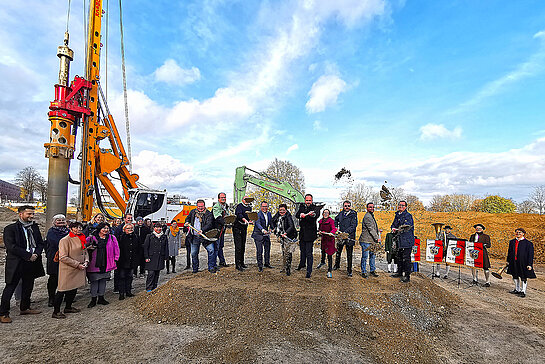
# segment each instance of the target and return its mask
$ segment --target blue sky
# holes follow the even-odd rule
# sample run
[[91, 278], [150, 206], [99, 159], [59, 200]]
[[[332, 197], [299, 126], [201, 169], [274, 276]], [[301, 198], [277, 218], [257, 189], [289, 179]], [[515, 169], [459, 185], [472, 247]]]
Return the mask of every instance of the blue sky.
[[[377, 188], [385, 181], [428, 202], [434, 194], [468, 193], [480, 196], [496, 193], [522, 202], [536, 185], [545, 184], [544, 152], [545, 148], [545, 1], [389, 1], [385, 0], [289, 1], [139, 1], [125, 1], [123, 12], [133, 159], [133, 168], [145, 185], [197, 197], [213, 197], [221, 190], [231, 193], [235, 167], [243, 165], [262, 170], [275, 158], [289, 160], [305, 172], [307, 190], [319, 200], [334, 202], [345, 185], [333, 185], [333, 175], [344, 166], [352, 171], [356, 180]], [[21, 168], [31, 164], [46, 175], [48, 162], [43, 156], [43, 143], [48, 140], [49, 126], [46, 114], [58, 73], [57, 46], [61, 44], [66, 23], [67, 1], [44, 1], [7, 2], [0, 10], [0, 80], [0, 127], [6, 139], [0, 145], [0, 178], [10, 181]], [[120, 129], [124, 129], [117, 2], [110, 1], [108, 40], [108, 102]], [[83, 2], [73, 0], [70, 19], [71, 47], [75, 52], [71, 76], [83, 73]], [[106, 57], [103, 47], [103, 84], [105, 80]], [[77, 163], [72, 163], [72, 174], [77, 176]]]

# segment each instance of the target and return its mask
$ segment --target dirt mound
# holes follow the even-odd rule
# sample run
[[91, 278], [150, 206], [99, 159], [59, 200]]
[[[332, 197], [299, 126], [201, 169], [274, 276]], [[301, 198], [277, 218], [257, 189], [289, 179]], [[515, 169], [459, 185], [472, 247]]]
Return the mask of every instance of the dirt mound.
[[[536, 263], [545, 263], [545, 236], [543, 232], [545, 227], [545, 215], [529, 214], [495, 214], [476, 212], [465, 212], [437, 213], [425, 211], [411, 211], [415, 221], [415, 233], [422, 241], [435, 238], [435, 231], [431, 224], [438, 222], [450, 225], [453, 229], [453, 235], [467, 240], [474, 231], [473, 224], [482, 223], [486, 228], [485, 232], [491, 236], [492, 247], [488, 250], [492, 257], [505, 260], [508, 248], [508, 242], [514, 238], [514, 228], [523, 227], [527, 232], [526, 237], [534, 243]], [[380, 211], [375, 214], [379, 227], [388, 232], [394, 217], [394, 212], [389, 212]], [[358, 213], [360, 223], [364, 213]], [[358, 226], [358, 234], [362, 227]], [[424, 253], [426, 249], [420, 251]]]
[[[308, 280], [298, 271], [288, 278], [275, 269], [261, 273], [251, 270], [241, 274], [230, 267], [216, 275], [205, 272], [195, 275], [190, 273], [182, 274], [151, 293], [138, 297], [137, 304], [139, 314], [154, 322], [206, 327], [210, 328], [210, 335], [194, 342], [185, 348], [188, 355], [207, 361], [233, 363], [262, 361], [270, 357], [270, 361], [285, 362], [277, 356], [281, 346], [283, 354], [290, 347], [296, 348], [286, 362], [307, 361], [312, 357], [296, 357], [302, 352], [321, 352], [323, 360], [326, 350], [334, 350], [338, 362], [409, 362], [415, 360], [432, 363], [435, 357], [433, 350], [438, 331], [442, 331], [444, 321], [449, 309], [458, 299], [423, 276], [413, 275], [411, 283], [406, 285], [384, 275], [373, 279], [349, 278], [339, 272], [334, 272], [335, 280], [326, 279], [324, 271]], [[392, 345], [392, 339], [403, 342], [402, 346]]]

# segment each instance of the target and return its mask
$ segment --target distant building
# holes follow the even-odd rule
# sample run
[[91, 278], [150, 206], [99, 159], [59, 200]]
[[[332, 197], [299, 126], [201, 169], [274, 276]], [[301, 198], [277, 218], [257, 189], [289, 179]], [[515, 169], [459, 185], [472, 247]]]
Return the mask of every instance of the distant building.
[[17, 186], [11, 183], [1, 180], [0, 181], [0, 201], [4, 202], [11, 201], [20, 201], [21, 199], [20, 195], [21, 191], [20, 187]]

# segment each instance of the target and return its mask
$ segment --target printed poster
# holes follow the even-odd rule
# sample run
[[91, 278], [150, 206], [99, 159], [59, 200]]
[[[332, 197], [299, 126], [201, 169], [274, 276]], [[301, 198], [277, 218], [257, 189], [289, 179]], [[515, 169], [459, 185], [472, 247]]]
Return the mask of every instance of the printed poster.
[[426, 261], [431, 262], [435, 262], [437, 263], [442, 262], [443, 258], [443, 241], [441, 240], [437, 240], [429, 239], [427, 240], [426, 249]]
[[463, 265], [465, 264], [466, 240], [448, 240], [446, 260], [447, 263], [451, 263]]

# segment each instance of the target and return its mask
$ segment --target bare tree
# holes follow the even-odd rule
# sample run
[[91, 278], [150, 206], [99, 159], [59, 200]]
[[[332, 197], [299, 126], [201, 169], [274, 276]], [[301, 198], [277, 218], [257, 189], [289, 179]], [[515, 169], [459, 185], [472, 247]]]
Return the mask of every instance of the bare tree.
[[[305, 186], [305, 181], [303, 173], [299, 168], [290, 162], [276, 159], [271, 162], [265, 171], [262, 171], [269, 176], [278, 180], [288, 182], [295, 188], [304, 194]], [[267, 201], [273, 210], [281, 203], [287, 203], [291, 211], [296, 206], [288, 200], [276, 194], [252, 185], [249, 188], [248, 196], [255, 198], [257, 205], [262, 201]]]
[[413, 211], [420, 211], [425, 210], [425, 208], [423, 204], [417, 196], [409, 194], [405, 196], [405, 199], [407, 203], [408, 208]]
[[535, 186], [533, 193], [529, 196], [531, 201], [535, 204], [536, 209], [538, 210], [539, 214], [543, 214], [545, 211], [545, 185]]
[[470, 211], [472, 207], [474, 202], [477, 198], [473, 195], [461, 194], [453, 194], [449, 195], [437, 195], [433, 196], [432, 200], [428, 208], [430, 211], [439, 212], [459, 212]]
[[434, 195], [431, 200], [428, 208], [430, 211], [437, 212], [441, 212], [448, 211], [450, 208], [450, 202], [448, 196], [449, 195]]
[[350, 201], [354, 210], [361, 212], [366, 211], [366, 206], [367, 202], [373, 202], [375, 195], [371, 187], [365, 185], [365, 184], [361, 182], [350, 186], [342, 192], [340, 196], [342, 201], [346, 200]]
[[27, 201], [34, 201], [34, 192], [36, 191], [39, 179], [41, 177], [34, 167], [29, 166], [18, 172], [15, 179], [15, 184], [20, 187], [23, 191], [24, 195], [24, 199]]
[[450, 208], [449, 212], [462, 212], [470, 210], [473, 203], [476, 199], [476, 197], [471, 195], [465, 194], [454, 194], [448, 195], [450, 202]]
[[48, 183], [46, 179], [42, 176], [40, 175], [37, 181], [36, 186], [36, 191], [40, 194], [40, 198], [41, 202], [45, 203], [47, 199], [47, 193]]
[[536, 211], [536, 207], [534, 202], [529, 200], [526, 200], [518, 204], [517, 205], [517, 212], [520, 213], [533, 213]]

